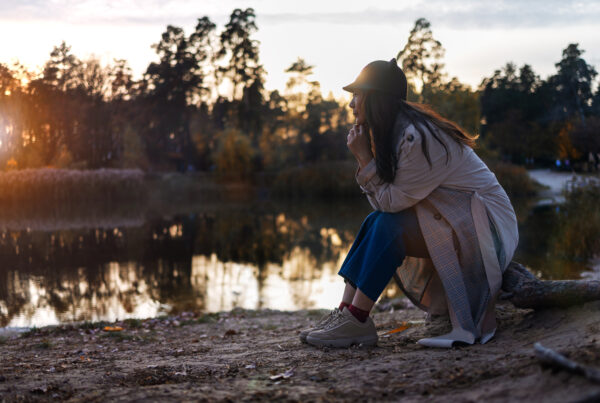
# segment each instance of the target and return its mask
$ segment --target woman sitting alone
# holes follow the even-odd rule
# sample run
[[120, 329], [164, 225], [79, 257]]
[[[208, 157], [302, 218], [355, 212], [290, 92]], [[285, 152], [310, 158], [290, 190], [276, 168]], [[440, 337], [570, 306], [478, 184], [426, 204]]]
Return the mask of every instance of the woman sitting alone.
[[316, 346], [348, 347], [353, 344], [374, 345], [378, 338], [374, 324], [368, 313], [392, 277], [396, 278], [405, 294], [415, 305], [433, 315], [449, 315], [453, 330], [447, 334], [419, 340], [419, 344], [435, 347], [450, 347], [456, 342], [471, 344], [476, 342], [485, 343], [492, 338], [496, 330], [495, 304], [502, 282], [502, 273], [511, 260], [518, 241], [518, 233], [516, 217], [508, 196], [494, 175], [474, 152], [475, 139], [454, 123], [442, 117], [426, 106], [407, 101], [407, 80], [396, 60], [369, 63], [353, 83], [343, 88], [354, 95], [350, 105], [357, 120], [347, 136], [347, 146], [358, 161], [357, 182], [375, 211], [366, 218], [339, 272], [346, 284], [340, 305], [313, 327], [300, 333], [301, 340]]

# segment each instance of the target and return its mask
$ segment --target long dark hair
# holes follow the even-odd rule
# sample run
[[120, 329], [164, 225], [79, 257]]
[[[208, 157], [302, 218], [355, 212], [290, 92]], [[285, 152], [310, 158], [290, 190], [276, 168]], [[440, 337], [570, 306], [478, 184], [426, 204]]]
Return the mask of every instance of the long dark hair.
[[397, 119], [401, 118], [405, 128], [412, 123], [422, 137], [422, 150], [431, 168], [431, 162], [427, 146], [427, 139], [423, 127], [428, 129], [432, 137], [442, 145], [446, 151], [446, 163], [450, 157], [447, 146], [437, 132], [436, 128], [458, 143], [474, 148], [477, 136], [467, 134], [462, 128], [455, 123], [441, 116], [428, 105], [404, 101], [395, 96], [378, 91], [370, 91], [365, 94], [364, 104], [367, 124], [374, 142], [376, 168], [377, 174], [384, 182], [391, 183], [396, 175], [398, 159], [396, 152], [396, 144], [398, 140], [394, 135], [394, 127]]

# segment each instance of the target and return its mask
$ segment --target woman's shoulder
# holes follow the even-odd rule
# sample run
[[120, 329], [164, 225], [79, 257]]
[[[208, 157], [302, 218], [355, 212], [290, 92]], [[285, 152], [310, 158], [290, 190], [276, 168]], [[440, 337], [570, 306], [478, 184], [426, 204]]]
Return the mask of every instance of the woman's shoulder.
[[[407, 152], [413, 148], [417, 144], [421, 144], [423, 140], [427, 141], [428, 138], [431, 137], [431, 131], [434, 130], [427, 125], [417, 122], [413, 123], [399, 117], [395, 120], [394, 129], [394, 133], [396, 140], [397, 150]], [[428, 137], [424, 139], [423, 137]]]
[[[465, 146], [451, 139], [449, 135], [432, 123], [427, 124], [422, 122], [400, 122], [397, 118], [394, 131], [397, 139], [397, 143], [396, 151], [403, 153], [408, 153], [414, 150], [422, 150], [421, 144], [425, 143], [429, 153], [443, 152], [445, 153], [449, 152], [453, 154], [461, 152]], [[414, 146], [419, 145], [419, 147]]]

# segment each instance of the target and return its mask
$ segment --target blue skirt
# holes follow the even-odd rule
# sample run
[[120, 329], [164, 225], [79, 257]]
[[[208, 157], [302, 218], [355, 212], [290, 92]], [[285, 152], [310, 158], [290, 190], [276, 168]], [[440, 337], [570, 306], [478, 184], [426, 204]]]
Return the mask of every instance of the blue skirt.
[[396, 213], [389, 213], [378, 211], [369, 214], [362, 224], [358, 234], [338, 274], [354, 287], [359, 289], [372, 300], [376, 301], [387, 285], [398, 267], [402, 264], [405, 256], [429, 257], [414, 209], [410, 208]]

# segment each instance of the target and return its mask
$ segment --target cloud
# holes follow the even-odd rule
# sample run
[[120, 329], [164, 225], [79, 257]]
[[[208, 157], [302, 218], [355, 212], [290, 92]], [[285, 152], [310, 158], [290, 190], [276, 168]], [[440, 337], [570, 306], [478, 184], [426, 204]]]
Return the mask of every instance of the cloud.
[[[567, 1], [561, 0], [463, 0], [379, 1], [377, 7], [363, 7], [364, 2], [327, 2], [327, 11], [295, 12], [295, 8], [286, 7], [277, 1], [256, 0], [257, 23], [261, 24], [312, 23], [354, 25], [368, 25], [411, 23], [421, 16], [427, 18], [436, 26], [456, 29], [475, 28], [530, 28], [571, 26], [575, 24], [597, 24], [600, 19], [600, 3], [596, 0]], [[80, 23], [148, 25], [184, 24], [193, 23], [197, 18], [206, 15], [218, 23], [224, 22], [235, 7], [243, 8], [247, 6], [238, 0], [24, 0], [17, 2], [0, 0], [0, 20], [50, 20], [72, 23]], [[321, 0], [307, 0], [304, 9], [323, 10]]]
[[229, 15], [222, 12], [224, 8], [214, 0], [205, 0], [201, 2], [189, 0], [49, 0], [23, 0], [14, 5], [12, 1], [0, 0], [0, 20], [21, 21], [41, 21], [80, 24], [122, 25], [127, 24], [136, 25], [177, 24], [194, 22], [198, 18], [208, 14], [213, 15], [219, 19], [224, 19]]
[[304, 22], [335, 24], [369, 25], [394, 24], [412, 22], [421, 17], [425, 17], [438, 27], [444, 27], [456, 29], [487, 28], [538, 28], [552, 26], [556, 27], [589, 24], [597, 25], [600, 20], [600, 4], [596, 1], [565, 2], [556, 0], [534, 1], [458, 1], [454, 2], [434, 0], [420, 3], [416, 6], [406, 6], [399, 8], [366, 8], [362, 11], [322, 13], [318, 12], [306, 13], [274, 13], [257, 15], [261, 22], [272, 24], [278, 24]]

